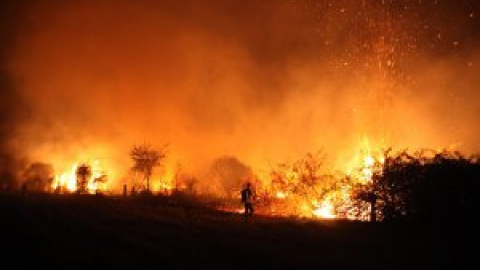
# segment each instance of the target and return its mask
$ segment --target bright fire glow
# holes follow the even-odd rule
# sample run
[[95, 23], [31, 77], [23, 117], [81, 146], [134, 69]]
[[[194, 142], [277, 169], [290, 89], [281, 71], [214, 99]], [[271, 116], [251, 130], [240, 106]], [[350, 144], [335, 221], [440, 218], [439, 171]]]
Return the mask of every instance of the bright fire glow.
[[[310, 218], [331, 219], [352, 219], [367, 220], [369, 213], [368, 208], [361, 210], [355, 205], [355, 201], [352, 197], [353, 184], [359, 183], [364, 184], [370, 183], [374, 174], [380, 171], [385, 158], [377, 151], [372, 150], [369, 142], [366, 135], [362, 141], [359, 153], [348, 164], [344, 180], [340, 178], [324, 176], [321, 171], [309, 171], [312, 166], [321, 157], [315, 157], [311, 160], [307, 159], [293, 165], [286, 164], [282, 164], [274, 174], [272, 178], [265, 176], [262, 178], [263, 188], [266, 194], [272, 194], [265, 197], [269, 202], [268, 206], [258, 209], [256, 213], [274, 216], [294, 216]], [[232, 206], [230, 212], [237, 212], [236, 208]], [[227, 211], [226, 207], [221, 209]]]
[[[60, 173], [55, 175], [52, 184], [52, 188], [58, 192], [73, 192], [77, 191], [77, 170], [80, 163], [74, 163], [69, 170]], [[106, 189], [106, 185], [105, 180], [106, 175], [104, 170], [100, 164], [99, 160], [94, 160], [91, 164], [87, 164], [91, 167], [91, 172], [87, 181], [87, 193], [93, 194]]]
[[334, 213], [334, 208], [330, 201], [331, 200], [324, 200], [320, 205], [320, 206], [313, 211], [313, 215], [316, 217], [330, 219], [336, 218], [336, 216]]
[[276, 194], [276, 197], [280, 199], [283, 199], [287, 197], [287, 195], [283, 192], [282, 191], [278, 191]]
[[[351, 196], [351, 182], [346, 182], [342, 184], [332, 182], [339, 180], [335, 178], [328, 179], [320, 178], [312, 182], [308, 180], [311, 174], [304, 167], [286, 166], [280, 168], [279, 174], [283, 182], [276, 187], [267, 174], [263, 175], [264, 190], [270, 191], [275, 190], [271, 193], [265, 192], [267, 200], [270, 195], [270, 205], [267, 210], [260, 207], [255, 211], [259, 214], [286, 216], [294, 215], [309, 218], [332, 219], [341, 218], [358, 219], [358, 215], [349, 212], [349, 207], [353, 202]], [[360, 154], [348, 163], [350, 168], [348, 176], [358, 183], [368, 183], [372, 178], [379, 165], [383, 163], [383, 156], [374, 154], [366, 136], [361, 143]], [[167, 166], [161, 171], [157, 171], [151, 179], [151, 192], [169, 195], [176, 189], [182, 190], [182, 185], [179, 181], [179, 169], [174, 166]], [[80, 164], [78, 162], [73, 164], [66, 170], [56, 174], [51, 187], [58, 192], [67, 193], [76, 192], [78, 188], [77, 183], [77, 170]], [[106, 170], [98, 160], [88, 163], [92, 173], [88, 176], [87, 193], [94, 194], [100, 191], [106, 191], [107, 187], [105, 181], [98, 181], [106, 176]], [[236, 205], [231, 208], [223, 206], [221, 210], [240, 213], [244, 210]], [[134, 176], [129, 184], [135, 185], [143, 183], [144, 179], [138, 179]]]

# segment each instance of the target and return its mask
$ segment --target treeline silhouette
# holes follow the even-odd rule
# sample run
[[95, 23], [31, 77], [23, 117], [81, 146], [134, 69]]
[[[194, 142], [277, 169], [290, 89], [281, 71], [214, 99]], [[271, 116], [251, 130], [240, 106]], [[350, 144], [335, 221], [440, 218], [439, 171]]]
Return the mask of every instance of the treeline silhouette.
[[467, 220], [474, 219], [479, 210], [479, 200], [478, 196], [480, 176], [480, 158], [474, 155], [467, 157], [456, 151], [445, 151], [438, 152], [431, 150], [420, 150], [410, 154], [407, 150], [394, 153], [389, 149], [384, 152], [384, 159], [381, 165], [381, 169], [374, 172], [371, 183], [356, 186], [355, 198], [361, 201], [368, 201], [372, 207], [371, 217], [386, 221], [395, 220], [418, 220], [422, 221], [461, 220]]
[[[372, 180], [362, 183], [344, 176], [322, 175], [320, 169], [324, 158], [322, 154], [310, 155], [303, 159], [292, 164], [283, 164], [278, 168], [272, 169], [272, 177], [270, 186], [288, 194], [295, 199], [324, 198], [333, 194], [340, 194], [339, 190], [347, 186], [353, 190], [351, 199], [348, 203], [341, 201], [340, 203], [347, 206], [356, 213], [370, 212], [370, 221], [415, 220], [473, 220], [480, 209], [478, 199], [480, 175], [480, 159], [478, 155], [466, 156], [457, 151], [439, 151], [423, 149], [412, 152], [405, 150], [397, 152], [388, 149], [383, 152], [383, 159], [374, 161]], [[53, 170], [51, 165], [43, 163], [34, 163], [27, 167], [21, 175], [23, 186], [29, 192], [51, 192], [51, 182], [53, 178]], [[12, 189], [13, 177], [1, 176], [0, 181], [0, 192], [9, 193]], [[267, 199], [275, 197], [274, 190], [267, 194], [260, 194], [265, 200], [264, 204], [257, 207], [267, 209], [270, 203]], [[289, 172], [295, 172], [298, 177], [295, 182], [289, 179]], [[288, 208], [281, 209], [288, 212]]]

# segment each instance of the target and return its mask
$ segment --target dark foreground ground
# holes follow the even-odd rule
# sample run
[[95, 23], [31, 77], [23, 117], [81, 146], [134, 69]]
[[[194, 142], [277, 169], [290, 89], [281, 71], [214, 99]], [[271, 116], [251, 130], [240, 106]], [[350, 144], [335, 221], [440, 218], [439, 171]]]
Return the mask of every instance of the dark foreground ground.
[[394, 224], [341, 221], [321, 221], [259, 217], [246, 221], [238, 214], [220, 212], [198, 205], [194, 200], [178, 197], [126, 197], [70, 196], [36, 195], [30, 194], [26, 196], [0, 195], [1, 269], [22, 269], [28, 266], [36, 266], [32, 269], [47, 269], [52, 267], [64, 269], [111, 269], [115, 268], [152, 269], [339, 269], [472, 269], [477, 267], [478, 244], [474, 239], [478, 231], [470, 224], [460, 224], [452, 222], [425, 224]]

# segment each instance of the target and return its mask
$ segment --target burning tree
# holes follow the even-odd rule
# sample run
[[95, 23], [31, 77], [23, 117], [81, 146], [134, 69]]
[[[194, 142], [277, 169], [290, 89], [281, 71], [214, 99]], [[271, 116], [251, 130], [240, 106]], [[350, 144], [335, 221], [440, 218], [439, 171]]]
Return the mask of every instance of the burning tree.
[[88, 186], [89, 180], [92, 174], [92, 170], [91, 166], [86, 163], [83, 163], [78, 166], [76, 170], [77, 188], [77, 193], [87, 193], [88, 191]]
[[[271, 169], [270, 175], [271, 179], [269, 194], [269, 207], [272, 212], [282, 212], [279, 214], [298, 214], [304, 216], [311, 216], [334, 217], [334, 212], [334, 186], [337, 180], [334, 176], [321, 173], [322, 167], [325, 160], [325, 155], [322, 150], [315, 153], [307, 153], [305, 157], [294, 162], [289, 162], [281, 163]], [[274, 209], [281, 209], [278, 211]]]
[[319, 183], [323, 178], [320, 173], [325, 157], [325, 156], [321, 150], [316, 153], [307, 153], [305, 158], [296, 161], [292, 163], [287, 162], [278, 164], [276, 168], [271, 168], [272, 185], [274, 192], [299, 193], [303, 194], [311, 192]]
[[150, 179], [153, 173], [154, 168], [162, 165], [162, 161], [166, 156], [166, 149], [167, 145], [165, 145], [160, 149], [156, 149], [149, 145], [144, 144], [142, 145], [136, 145], [132, 148], [130, 152], [130, 156], [134, 163], [133, 170], [142, 174], [144, 179], [146, 182], [146, 191], [150, 193]]

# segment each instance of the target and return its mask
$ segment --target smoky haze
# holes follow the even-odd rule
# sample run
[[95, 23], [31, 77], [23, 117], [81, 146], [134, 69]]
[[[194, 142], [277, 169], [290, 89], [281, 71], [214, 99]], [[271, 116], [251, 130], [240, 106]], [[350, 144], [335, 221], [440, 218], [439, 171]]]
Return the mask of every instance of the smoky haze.
[[[332, 168], [339, 168], [357, 153], [365, 136], [374, 147], [391, 146], [395, 148], [447, 147], [454, 146], [465, 152], [478, 152], [480, 94], [479, 61], [479, 4], [475, 1], [335, 1], [241, 1], [237, 0], [165, 1], [84, 0], [50, 1], [19, 1], [18, 7], [22, 12], [15, 22], [16, 35], [8, 35], [12, 47], [4, 48], [6, 79], [12, 82], [13, 94], [2, 94], [2, 102], [9, 98], [8, 115], [15, 115], [17, 101], [9, 97], [14, 94], [27, 105], [28, 118], [14, 121], [15, 136], [2, 131], [2, 136], [20, 157], [51, 162], [57, 166], [68, 166], [72, 160], [97, 158], [116, 167], [117, 178], [123, 177], [131, 164], [127, 154], [133, 144], [144, 143], [159, 145], [169, 143], [168, 164], [181, 163], [183, 168], [192, 172], [202, 172], [215, 158], [232, 155], [255, 169], [324, 148]], [[2, 129], [10, 121], [2, 121]]]
[[16, 172], [18, 171], [19, 155], [15, 155], [15, 150], [11, 146], [11, 141], [16, 135], [15, 127], [23, 118], [28, 110], [25, 106], [19, 92], [15, 88], [14, 82], [8, 71], [8, 61], [14, 45], [14, 41], [17, 34], [16, 25], [17, 21], [21, 16], [21, 9], [16, 5], [5, 1], [0, 4], [0, 40], [2, 40], [0, 47], [0, 190], [11, 188], [15, 185]]

